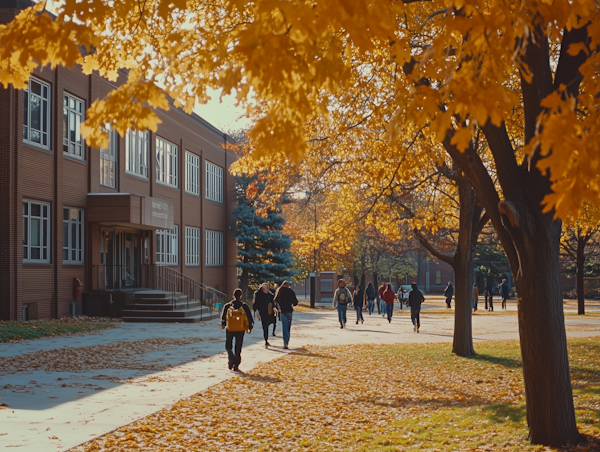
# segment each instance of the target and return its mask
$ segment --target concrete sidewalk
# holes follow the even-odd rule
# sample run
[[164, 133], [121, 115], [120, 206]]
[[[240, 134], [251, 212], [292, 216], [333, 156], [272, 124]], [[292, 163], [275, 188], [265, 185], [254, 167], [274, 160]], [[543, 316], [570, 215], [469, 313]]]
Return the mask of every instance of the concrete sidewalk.
[[[20, 451], [43, 452], [64, 451], [171, 405], [181, 399], [202, 391], [235, 375], [227, 369], [227, 360], [224, 350], [224, 333], [215, 321], [198, 324], [147, 324], [125, 323], [114, 329], [76, 336], [0, 345], [0, 403], [7, 403], [9, 408], [0, 410], [0, 448], [17, 447]], [[268, 350], [264, 348], [260, 324], [250, 335], [246, 335], [241, 368], [247, 371], [259, 363], [269, 361], [307, 345], [347, 345], [361, 343], [377, 345], [394, 343], [451, 342], [453, 337], [453, 313], [429, 315], [423, 313], [421, 333], [414, 333], [408, 315], [396, 315], [390, 323], [379, 315], [365, 315], [365, 324], [355, 325], [356, 312], [348, 311], [348, 329], [340, 329], [335, 311], [295, 312], [289, 351], [282, 348], [281, 335], [269, 339], [272, 345]], [[518, 339], [517, 317], [509, 316], [474, 316], [473, 331], [476, 341]], [[568, 319], [566, 323], [569, 336], [600, 335], [600, 318]]]

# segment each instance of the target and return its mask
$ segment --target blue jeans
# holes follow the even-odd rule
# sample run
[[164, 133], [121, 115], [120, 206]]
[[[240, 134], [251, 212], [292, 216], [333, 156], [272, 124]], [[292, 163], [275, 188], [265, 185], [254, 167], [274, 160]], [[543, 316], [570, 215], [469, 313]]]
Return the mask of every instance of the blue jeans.
[[420, 327], [420, 307], [416, 308], [411, 308], [411, 320], [414, 325], [418, 327]]
[[347, 320], [346, 314], [347, 312], [347, 305], [344, 305], [338, 304], [337, 308], [338, 312], [338, 316], [340, 324], [341, 323], [346, 324]]
[[373, 312], [374, 308], [374, 300], [368, 300], [367, 302], [367, 306], [369, 314], [371, 314]]
[[365, 320], [363, 318], [362, 311], [363, 307], [361, 306], [355, 306], [356, 311], [357, 315], [357, 322], [360, 322], [361, 320]]
[[378, 298], [376, 300], [377, 310], [378, 308], [378, 314], [381, 314], [381, 300], [382, 299]]
[[387, 317], [389, 321], [392, 318], [394, 305], [392, 304], [387, 304], [386, 302], [386, 307]]
[[281, 320], [283, 332], [283, 337], [284, 345], [288, 345], [290, 339], [290, 335], [292, 319], [292, 314], [291, 312], [289, 313], [281, 313]]

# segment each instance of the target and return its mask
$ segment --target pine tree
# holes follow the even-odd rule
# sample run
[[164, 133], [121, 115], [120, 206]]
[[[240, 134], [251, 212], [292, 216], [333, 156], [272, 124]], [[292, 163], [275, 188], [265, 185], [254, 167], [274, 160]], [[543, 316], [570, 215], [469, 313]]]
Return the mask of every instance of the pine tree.
[[[236, 184], [236, 196], [237, 206], [232, 212], [236, 221], [237, 230], [236, 235], [238, 250], [238, 261], [236, 265], [242, 269], [241, 286], [243, 293], [247, 295], [249, 288], [256, 288], [264, 281], [279, 283], [294, 276], [292, 253], [290, 251], [291, 237], [283, 232], [285, 220], [281, 215], [281, 206], [267, 209], [266, 216], [261, 216], [257, 211], [259, 200], [259, 195], [265, 191], [265, 185], [257, 181], [257, 176], [249, 177], [242, 175], [237, 177]], [[249, 186], [255, 182], [257, 190], [251, 197], [247, 195]]]

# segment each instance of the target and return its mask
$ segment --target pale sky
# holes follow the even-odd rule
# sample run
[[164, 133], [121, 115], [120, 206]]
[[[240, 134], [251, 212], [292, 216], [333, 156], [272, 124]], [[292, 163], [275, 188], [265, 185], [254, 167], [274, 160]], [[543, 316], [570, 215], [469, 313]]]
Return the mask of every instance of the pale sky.
[[232, 95], [224, 96], [222, 102], [219, 101], [220, 92], [208, 89], [211, 100], [206, 104], [196, 104], [194, 112], [223, 132], [231, 132], [243, 129], [248, 129], [251, 125], [251, 121], [245, 117], [245, 111], [241, 108], [235, 106], [236, 101]]

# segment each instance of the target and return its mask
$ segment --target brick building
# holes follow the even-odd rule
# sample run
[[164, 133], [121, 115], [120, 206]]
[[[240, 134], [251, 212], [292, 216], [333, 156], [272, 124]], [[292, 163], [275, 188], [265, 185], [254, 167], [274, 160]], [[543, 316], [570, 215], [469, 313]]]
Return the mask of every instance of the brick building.
[[[227, 172], [236, 155], [222, 147], [229, 137], [195, 114], [188, 115], [172, 106], [169, 111], [157, 111], [162, 122], [156, 132], [131, 130], [124, 138], [111, 131], [109, 149], [90, 148], [81, 138], [78, 127], [91, 103], [125, 80], [125, 73], [114, 84], [94, 74], [87, 76], [78, 68], [44, 68], [33, 72], [27, 91], [0, 87], [0, 319], [47, 318], [67, 315], [74, 299], [74, 277], [82, 282], [84, 292], [145, 287], [150, 283], [149, 272], [167, 266], [176, 277], [199, 282], [229, 294], [237, 285], [235, 243], [231, 208], [235, 179]], [[8, 23], [19, 10], [30, 5], [28, 0], [0, 0], [0, 23]]]

